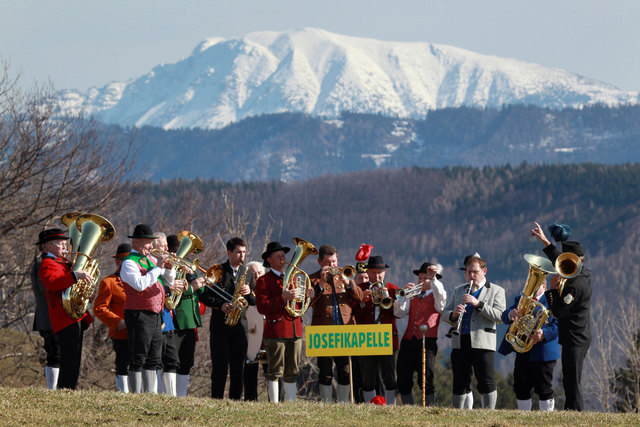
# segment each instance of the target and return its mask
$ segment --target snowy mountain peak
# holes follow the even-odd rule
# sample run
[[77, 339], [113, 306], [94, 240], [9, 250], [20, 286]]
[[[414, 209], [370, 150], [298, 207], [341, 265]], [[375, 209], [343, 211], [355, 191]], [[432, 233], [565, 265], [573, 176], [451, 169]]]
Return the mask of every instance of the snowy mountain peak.
[[599, 103], [610, 105], [639, 103], [639, 94], [622, 91], [610, 85], [561, 70], [515, 60], [482, 55], [451, 46], [417, 42], [389, 42], [335, 34], [321, 29], [307, 28], [301, 30], [257, 32], [234, 38], [208, 38], [197, 45], [191, 55], [175, 63], [156, 66], [148, 73], [129, 82], [111, 83], [101, 88], [91, 88], [85, 94], [70, 89], [61, 93], [62, 107], [72, 112], [83, 108], [107, 122], [130, 126], [156, 126], [166, 128], [220, 128], [249, 116], [285, 112], [300, 112], [334, 119], [343, 111], [412, 118], [424, 117], [430, 110], [459, 106], [496, 107], [506, 104], [529, 104], [553, 108], [578, 107]]

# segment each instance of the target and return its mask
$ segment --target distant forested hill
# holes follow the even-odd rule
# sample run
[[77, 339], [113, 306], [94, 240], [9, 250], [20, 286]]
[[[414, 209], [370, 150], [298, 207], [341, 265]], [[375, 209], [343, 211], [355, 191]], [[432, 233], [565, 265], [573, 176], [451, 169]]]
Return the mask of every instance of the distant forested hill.
[[531, 164], [584, 163], [620, 164], [640, 161], [640, 106], [611, 108], [596, 106], [580, 109], [553, 110], [529, 106], [507, 106], [501, 109], [456, 108], [432, 111], [422, 120], [400, 120], [382, 116], [344, 113], [339, 120], [325, 120], [301, 114], [286, 113], [249, 118], [218, 130], [165, 130], [147, 127], [136, 130], [109, 127], [112, 137], [124, 139], [135, 133], [140, 155], [136, 156], [146, 178], [153, 180], [180, 178], [212, 178], [230, 182], [251, 181], [299, 181], [326, 174], [336, 174], [387, 168], [420, 167], [517, 165], [526, 162]]
[[[586, 249], [586, 267], [593, 270], [594, 297], [596, 301], [604, 295], [623, 295], [640, 301], [640, 289], [635, 285], [640, 274], [640, 202], [640, 164], [616, 165], [576, 164], [571, 165], [528, 165], [478, 168], [460, 167], [438, 169], [414, 168], [355, 172], [338, 176], [325, 176], [299, 182], [287, 183], [278, 182], [229, 184], [212, 180], [175, 181], [146, 185], [144, 201], [148, 206], [152, 200], [162, 200], [164, 213], [180, 217], [182, 211], [189, 209], [189, 200], [210, 200], [210, 207], [199, 214], [204, 218], [222, 209], [221, 190], [232, 193], [237, 207], [262, 214], [262, 227], [272, 224], [277, 228], [273, 237], [290, 246], [292, 236], [299, 236], [319, 246], [324, 243], [334, 244], [340, 250], [340, 264], [353, 263], [356, 252], [361, 243], [373, 244], [375, 254], [381, 254], [390, 266], [388, 280], [403, 285], [416, 277], [410, 272], [424, 261], [439, 261], [445, 268], [443, 282], [450, 288], [462, 282], [464, 275], [458, 270], [465, 255], [477, 251], [488, 261], [488, 278], [506, 286], [509, 297], [521, 291], [529, 268], [522, 258], [525, 253], [541, 254], [541, 244], [529, 236], [534, 219], [545, 227], [555, 221], [572, 226], [572, 239], [581, 241]], [[251, 248], [252, 258], [257, 259], [264, 248]], [[315, 271], [317, 264], [312, 260], [304, 263], [306, 269]], [[192, 231], [199, 233], [197, 220]]]

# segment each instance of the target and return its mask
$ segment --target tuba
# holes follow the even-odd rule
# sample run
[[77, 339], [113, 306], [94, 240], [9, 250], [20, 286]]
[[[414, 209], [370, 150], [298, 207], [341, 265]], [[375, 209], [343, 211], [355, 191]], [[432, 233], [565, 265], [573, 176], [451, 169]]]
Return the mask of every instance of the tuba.
[[531, 339], [531, 335], [545, 324], [549, 316], [549, 312], [544, 305], [534, 300], [536, 293], [549, 274], [555, 272], [554, 266], [548, 259], [538, 256], [530, 254], [525, 254], [524, 258], [530, 266], [528, 276], [517, 307], [519, 318], [511, 324], [505, 337], [506, 341], [510, 343], [516, 352], [523, 353], [528, 351], [535, 345]]
[[555, 265], [555, 269], [561, 278], [558, 287], [558, 295], [561, 296], [563, 292], [564, 286], [567, 280], [575, 277], [579, 275], [582, 269], [582, 262], [578, 256], [570, 252], [564, 252], [556, 258]]
[[293, 256], [284, 273], [283, 282], [283, 290], [296, 290], [297, 294], [295, 298], [286, 302], [285, 307], [286, 311], [293, 317], [300, 317], [306, 312], [311, 302], [309, 291], [312, 287], [311, 282], [307, 274], [298, 267], [303, 260], [309, 255], [318, 253], [314, 245], [298, 237], [294, 237], [293, 240], [296, 246]]
[[383, 309], [389, 309], [393, 305], [393, 301], [389, 294], [388, 290], [385, 285], [383, 281], [379, 281], [374, 283], [370, 284], [369, 288], [371, 291], [371, 300], [374, 305], [379, 305]]
[[[178, 233], [178, 237], [180, 244], [176, 252], [176, 256], [180, 258], [184, 258], [191, 253], [196, 254], [202, 251], [204, 247], [200, 238], [195, 234], [185, 230]], [[166, 307], [173, 310], [178, 306], [182, 296], [183, 291], [172, 291], [171, 294], [165, 297], [165, 303]], [[178, 265], [176, 268], [176, 280], [186, 280], [187, 268], [183, 265]]]
[[72, 212], [65, 214], [61, 217], [61, 221], [69, 230], [69, 251], [71, 252], [75, 251], [78, 245], [81, 236], [80, 229], [77, 227], [76, 220], [83, 214], [78, 212]]
[[68, 253], [75, 255], [71, 271], [73, 272], [83, 270], [87, 271], [93, 280], [90, 284], [84, 280], [80, 280], [62, 292], [62, 305], [67, 314], [74, 319], [80, 319], [87, 310], [91, 298], [97, 286], [100, 273], [97, 260], [92, 256], [98, 243], [112, 239], [115, 233], [115, 227], [105, 218], [95, 214], [80, 214], [74, 220], [70, 220], [70, 224], [75, 226], [80, 232], [76, 247], [72, 247], [73, 251]]

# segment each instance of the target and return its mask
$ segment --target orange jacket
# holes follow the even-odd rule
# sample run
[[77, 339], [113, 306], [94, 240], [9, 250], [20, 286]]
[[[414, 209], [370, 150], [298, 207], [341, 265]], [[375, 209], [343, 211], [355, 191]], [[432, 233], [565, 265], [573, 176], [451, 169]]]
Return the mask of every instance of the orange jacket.
[[117, 273], [115, 273], [104, 278], [101, 282], [99, 286], [98, 294], [95, 300], [93, 309], [95, 316], [109, 327], [108, 337], [116, 339], [127, 339], [127, 329], [116, 330], [118, 323], [123, 319], [125, 302], [126, 298], [124, 290], [124, 283]]

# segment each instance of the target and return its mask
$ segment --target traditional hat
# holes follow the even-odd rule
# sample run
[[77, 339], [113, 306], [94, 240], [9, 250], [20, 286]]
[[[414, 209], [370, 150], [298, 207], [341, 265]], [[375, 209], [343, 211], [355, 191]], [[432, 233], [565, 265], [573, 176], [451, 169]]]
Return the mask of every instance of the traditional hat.
[[366, 272], [367, 268], [367, 261], [373, 248], [372, 245], [365, 244], [361, 244], [361, 246], [357, 253], [355, 257], [356, 263], [356, 273], [362, 273]]
[[180, 246], [180, 240], [178, 240], [178, 236], [176, 235], [168, 235], [166, 239], [167, 241], [168, 251], [174, 253], [177, 251]]
[[112, 257], [118, 259], [123, 259], [130, 253], [132, 248], [130, 244], [128, 243], [122, 243], [117, 246], [116, 254]]
[[289, 252], [291, 248], [287, 247], [283, 247], [279, 242], [275, 241], [273, 242], [269, 242], [265, 251], [262, 255], [263, 263], [264, 267], [269, 267], [269, 263], [265, 260], [273, 253], [282, 250], [285, 254]]
[[434, 266], [436, 267], [436, 277], [439, 281], [443, 276], [439, 273], [441, 273], [443, 268], [440, 264], [433, 264], [428, 262], [424, 262], [421, 266], [419, 270], [413, 270], [414, 275], [418, 275], [421, 273], [427, 273], [429, 267]]
[[146, 224], [138, 224], [134, 229], [133, 235], [128, 236], [129, 238], [138, 239], [156, 239], [156, 238], [153, 234], [152, 230], [150, 226]]
[[562, 251], [565, 252], [570, 252], [578, 256], [582, 256], [584, 255], [584, 251], [580, 243], [575, 241], [565, 241], [563, 242], [562, 243]]
[[470, 259], [475, 257], [480, 258], [481, 258], [480, 254], [477, 252], [476, 252], [473, 254], [467, 255], [464, 259], [462, 268], [461, 266], [459, 270], [466, 271], [466, 267]]
[[57, 240], [65, 240], [69, 238], [66, 234], [64, 230], [57, 228], [45, 230], [39, 233], [39, 240], [36, 244], [38, 245], [46, 243], [50, 241]]
[[368, 262], [366, 266], [367, 269], [386, 269], [391, 267], [385, 263], [382, 256], [371, 256], [368, 260]]

